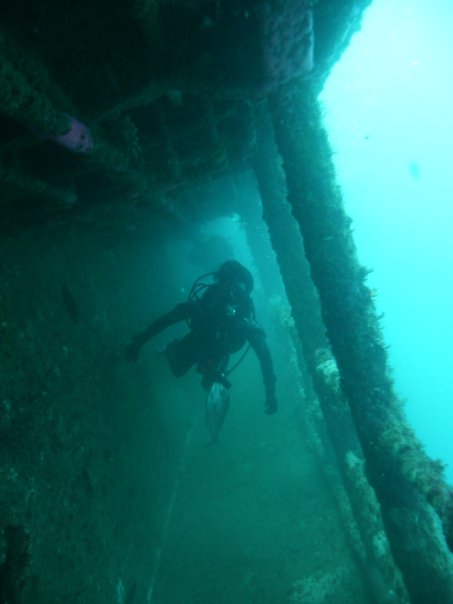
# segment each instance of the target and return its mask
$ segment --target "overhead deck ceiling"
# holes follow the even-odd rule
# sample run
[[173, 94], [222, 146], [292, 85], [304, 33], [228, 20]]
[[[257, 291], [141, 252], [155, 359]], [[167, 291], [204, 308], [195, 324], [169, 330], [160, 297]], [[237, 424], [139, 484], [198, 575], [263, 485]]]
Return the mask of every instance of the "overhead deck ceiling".
[[130, 208], [142, 203], [159, 212], [170, 212], [181, 203], [181, 193], [194, 184], [247, 168], [256, 147], [254, 109], [256, 102], [298, 79], [320, 87], [356, 29], [369, 0], [169, 0], [13, 0], [3, 5], [0, 32], [0, 179], [2, 187], [2, 225], [23, 224], [57, 216], [66, 218], [105, 206]]

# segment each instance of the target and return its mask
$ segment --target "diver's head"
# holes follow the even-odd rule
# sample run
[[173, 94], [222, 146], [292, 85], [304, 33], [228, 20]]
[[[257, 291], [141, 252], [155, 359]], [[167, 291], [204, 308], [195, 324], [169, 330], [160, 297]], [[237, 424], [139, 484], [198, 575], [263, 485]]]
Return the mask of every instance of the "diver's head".
[[215, 274], [215, 279], [229, 294], [232, 303], [239, 303], [251, 294], [254, 286], [253, 277], [249, 270], [247, 269], [237, 261], [231, 260], [223, 263]]

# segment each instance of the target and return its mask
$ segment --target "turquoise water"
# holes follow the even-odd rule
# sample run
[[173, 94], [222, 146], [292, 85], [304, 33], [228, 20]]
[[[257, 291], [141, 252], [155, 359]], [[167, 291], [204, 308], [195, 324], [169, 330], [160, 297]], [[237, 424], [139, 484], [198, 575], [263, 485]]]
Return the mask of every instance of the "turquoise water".
[[325, 109], [325, 122], [335, 154], [334, 158], [345, 199], [346, 210], [354, 221], [355, 235], [360, 261], [374, 270], [369, 280], [370, 287], [375, 290], [378, 309], [386, 314], [383, 323], [398, 391], [406, 400], [408, 417], [431, 456], [442, 459], [447, 465], [447, 478], [453, 483], [453, 383], [452, 374], [453, 352], [453, 167], [451, 162], [453, 139], [453, 85], [450, 75], [453, 62], [453, 4], [447, 0], [437, 0], [431, 3], [411, 0], [376, 0], [366, 13], [362, 28], [332, 72], [320, 97]]

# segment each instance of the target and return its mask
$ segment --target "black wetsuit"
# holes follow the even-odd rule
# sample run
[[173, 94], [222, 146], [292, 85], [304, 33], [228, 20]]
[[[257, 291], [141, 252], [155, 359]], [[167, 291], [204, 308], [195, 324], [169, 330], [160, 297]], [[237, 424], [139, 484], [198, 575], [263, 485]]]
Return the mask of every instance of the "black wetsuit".
[[266, 341], [264, 331], [256, 324], [253, 302], [249, 296], [245, 296], [239, 303], [235, 304], [230, 301], [226, 291], [218, 283], [208, 287], [199, 299], [179, 304], [172, 310], [155, 321], [139, 336], [143, 342], [156, 335], [168, 327], [184, 320], [188, 321], [190, 332], [181, 339], [173, 341], [167, 348], [166, 353], [172, 372], [176, 376], [184, 375], [195, 364], [198, 371], [204, 375], [203, 386], [207, 388], [225, 371], [230, 355], [240, 350], [248, 342], [258, 357], [262, 372], [267, 398], [275, 397], [275, 378], [272, 360]]

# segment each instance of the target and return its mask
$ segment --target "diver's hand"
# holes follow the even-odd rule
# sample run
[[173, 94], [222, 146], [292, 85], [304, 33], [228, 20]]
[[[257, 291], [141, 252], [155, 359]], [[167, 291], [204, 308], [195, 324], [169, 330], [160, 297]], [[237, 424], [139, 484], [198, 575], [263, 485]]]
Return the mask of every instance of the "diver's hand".
[[126, 347], [125, 352], [125, 356], [127, 361], [132, 362], [136, 362], [138, 359], [142, 344], [139, 340], [135, 339]]
[[265, 411], [266, 413], [271, 415], [276, 413], [278, 408], [278, 403], [276, 398], [275, 395], [270, 395], [266, 397], [265, 407]]

